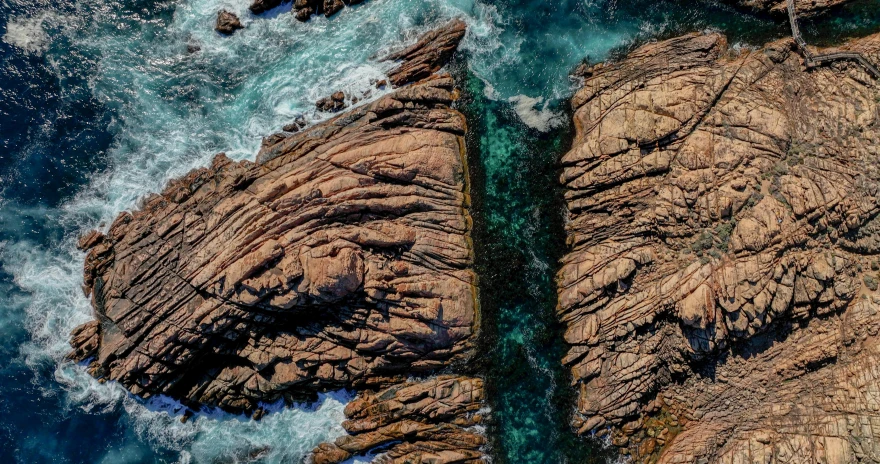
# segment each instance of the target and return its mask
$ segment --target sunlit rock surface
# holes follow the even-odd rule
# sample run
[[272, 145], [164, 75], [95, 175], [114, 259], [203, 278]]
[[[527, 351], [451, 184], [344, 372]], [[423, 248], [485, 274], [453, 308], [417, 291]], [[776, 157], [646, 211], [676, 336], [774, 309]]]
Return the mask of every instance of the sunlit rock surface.
[[261, 403], [296, 398], [329, 388], [383, 388], [413, 376], [426, 375], [470, 355], [478, 322], [470, 227], [463, 116], [449, 107], [455, 97], [452, 79], [446, 75], [418, 76], [422, 80], [316, 126], [268, 138], [256, 161], [233, 162], [220, 153], [209, 166], [172, 181], [162, 193], [145, 199], [138, 210], [120, 215], [105, 234], [95, 232], [81, 239], [80, 247], [87, 251], [83, 289], [91, 296], [97, 319], [74, 330], [72, 359], [89, 362], [89, 372], [100, 378], [117, 381], [139, 396], [169, 395], [191, 405], [211, 405], [234, 411], [256, 411]]
[[[559, 297], [558, 314], [567, 327], [564, 337], [571, 347], [563, 362], [571, 369], [579, 398], [574, 424], [583, 433], [612, 431], [613, 441], [638, 462], [688, 463], [693, 462], [875, 462], [880, 452], [878, 342], [880, 246], [878, 212], [880, 87], [859, 64], [844, 62], [808, 70], [790, 40], [773, 43], [760, 50], [729, 50], [722, 35], [690, 35], [641, 47], [621, 61], [583, 70], [584, 85], [573, 99], [576, 135], [573, 147], [561, 160], [569, 214], [568, 251], [558, 275]], [[880, 34], [846, 45], [880, 63]]]

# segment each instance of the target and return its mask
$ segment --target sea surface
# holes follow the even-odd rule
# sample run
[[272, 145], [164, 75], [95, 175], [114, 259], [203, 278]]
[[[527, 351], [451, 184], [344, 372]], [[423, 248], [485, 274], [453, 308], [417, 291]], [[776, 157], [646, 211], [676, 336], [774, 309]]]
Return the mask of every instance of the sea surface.
[[[752, 15], [714, 1], [636, 0], [479, 1], [475, 0], [371, 0], [326, 19], [296, 22], [289, 3], [258, 17], [247, 13], [248, 0], [0, 0], [0, 463], [298, 463], [317, 444], [342, 434], [343, 407], [353, 394], [345, 391], [323, 393], [317, 403], [276, 408], [259, 422], [217, 411], [204, 411], [186, 423], [180, 421], [180, 406], [168, 399], [138, 400], [113, 383], [98, 383], [80, 366], [64, 361], [70, 329], [90, 319], [90, 306], [81, 289], [83, 255], [73, 244], [83, 231], [107, 226], [119, 212], [136, 208], [139, 197], [162, 188], [166, 181], [205, 164], [221, 150], [234, 159], [253, 159], [263, 138], [301, 114], [314, 123], [329, 116], [314, 113], [314, 101], [339, 89], [362, 97], [388, 69], [372, 59], [378, 54], [411, 42], [419, 34], [453, 17], [464, 17], [470, 28], [451, 69], [463, 91], [458, 107], [469, 119], [468, 151], [473, 197], [474, 234], [483, 324], [479, 357], [468, 368], [488, 380], [490, 453], [495, 463], [548, 463], [611, 462], [618, 458], [600, 440], [576, 439], [568, 424], [574, 401], [567, 372], [558, 364], [565, 350], [555, 318], [554, 274], [564, 247], [564, 216], [556, 162], [572, 143], [567, 100], [578, 84], [567, 76], [579, 64], [613, 58], [646, 41], [694, 31], [724, 31], [735, 47], [751, 47], [788, 34], [786, 19]], [[880, 0], [862, 0], [801, 25], [809, 42], [827, 44], [880, 30]], [[228, 38], [213, 32], [215, 15], [222, 7], [238, 14], [247, 28]]]

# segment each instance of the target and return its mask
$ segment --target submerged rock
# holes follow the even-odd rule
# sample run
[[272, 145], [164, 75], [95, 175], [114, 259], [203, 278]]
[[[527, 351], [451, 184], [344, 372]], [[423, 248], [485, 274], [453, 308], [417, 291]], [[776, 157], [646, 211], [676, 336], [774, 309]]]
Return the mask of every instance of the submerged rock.
[[383, 388], [413, 376], [427, 375], [471, 354], [478, 323], [464, 152], [464, 116], [449, 107], [455, 97], [450, 76], [434, 76], [302, 132], [268, 137], [256, 161], [233, 162], [221, 154], [207, 167], [170, 182], [162, 193], [145, 198], [141, 210], [120, 214], [105, 234], [91, 233], [79, 243], [87, 252], [83, 289], [90, 295], [97, 319], [73, 331], [71, 359], [89, 362], [89, 371], [97, 377], [117, 381], [139, 396], [167, 395], [193, 405], [215, 405], [230, 411], [257, 411], [258, 403], [293, 398], [331, 388]]
[[[558, 275], [559, 313], [570, 349], [563, 361], [571, 370], [579, 396], [574, 424], [582, 434], [613, 427], [613, 441], [637, 462], [683, 463], [786, 462], [854, 462], [858, 456], [880, 455], [880, 401], [872, 392], [880, 390], [880, 323], [877, 272], [880, 267], [880, 161], [880, 100], [877, 82], [856, 62], [808, 69], [790, 40], [771, 43], [762, 50], [730, 51], [720, 34], [686, 36], [643, 46], [618, 63], [601, 64], [583, 72], [584, 86], [573, 98], [576, 135], [573, 147], [562, 159], [565, 196], [571, 220], [567, 227], [569, 249]], [[880, 34], [845, 46], [880, 62]]]
[[221, 10], [218, 15], [215, 27], [216, 31], [222, 34], [229, 35], [240, 29], [244, 29], [238, 17], [233, 13], [226, 10]]
[[419, 463], [449, 464], [482, 462], [484, 457], [482, 449], [486, 442], [485, 436], [470, 427], [482, 424], [483, 418], [478, 412], [483, 406], [483, 384], [480, 379], [465, 377], [441, 376], [427, 381], [402, 383], [375, 393], [362, 393], [344, 408], [347, 419], [342, 425], [349, 434], [336, 439], [334, 443], [323, 443], [314, 449], [310, 462], [314, 464], [337, 464], [356, 456], [381, 449], [383, 454], [374, 462], [390, 464]]

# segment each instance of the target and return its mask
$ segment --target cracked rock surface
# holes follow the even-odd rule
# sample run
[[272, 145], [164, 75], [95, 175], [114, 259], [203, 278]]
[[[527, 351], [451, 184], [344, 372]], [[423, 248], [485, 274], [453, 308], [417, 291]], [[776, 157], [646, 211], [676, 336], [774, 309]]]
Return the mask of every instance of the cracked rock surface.
[[383, 453], [373, 462], [381, 464], [427, 463], [442, 464], [483, 462], [483, 454], [481, 450], [486, 441], [480, 431], [473, 428], [482, 423], [482, 416], [477, 412], [482, 408], [483, 392], [482, 380], [475, 378], [448, 376], [441, 376], [424, 381], [402, 383], [375, 393], [363, 392], [344, 409], [347, 419], [342, 425], [349, 434], [339, 438], [333, 443], [322, 443], [314, 451], [310, 461], [314, 464], [336, 464], [380, 447]]
[[255, 161], [233, 162], [221, 154], [209, 166], [172, 181], [162, 193], [145, 199], [140, 210], [119, 215], [105, 235], [95, 232], [83, 238], [80, 246], [88, 252], [85, 265], [85, 291], [91, 295], [97, 319], [74, 330], [72, 359], [91, 360], [90, 370], [95, 376], [118, 381], [138, 396], [168, 395], [191, 404], [214, 405], [233, 411], [252, 411], [263, 403], [328, 388], [385, 386], [414, 375], [425, 375], [469, 355], [478, 325], [469, 233], [471, 225], [463, 140], [465, 125], [462, 114], [449, 108], [454, 84], [449, 76], [434, 76], [312, 128], [278, 138], [263, 148]]
[[[695, 34], [642, 46], [618, 63], [601, 64], [583, 72], [584, 84], [573, 99], [576, 134], [573, 147], [561, 160], [570, 221], [567, 227], [569, 249], [558, 275], [559, 316], [566, 325], [565, 339], [571, 348], [562, 362], [571, 369], [579, 398], [573, 423], [581, 433], [611, 433], [613, 442], [637, 462], [687, 463], [802, 462], [880, 462], [880, 358], [878, 272], [880, 268], [880, 102], [880, 87], [859, 64], [843, 62], [808, 70], [790, 40], [772, 43], [760, 50], [729, 50], [723, 35]], [[880, 34], [844, 45], [880, 63]]]

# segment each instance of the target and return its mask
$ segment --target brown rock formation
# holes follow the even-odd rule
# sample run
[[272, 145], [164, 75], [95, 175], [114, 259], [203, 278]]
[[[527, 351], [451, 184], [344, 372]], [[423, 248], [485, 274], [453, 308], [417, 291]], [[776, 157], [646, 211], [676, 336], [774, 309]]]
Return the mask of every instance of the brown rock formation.
[[[568, 326], [564, 337], [571, 347], [563, 362], [571, 368], [579, 397], [574, 425], [583, 433], [613, 426], [613, 441], [639, 462], [687, 463], [694, 462], [875, 462], [880, 452], [879, 390], [880, 325], [878, 283], [880, 264], [880, 161], [880, 87], [857, 62], [807, 70], [790, 40], [777, 42], [757, 51], [730, 52], [722, 35], [690, 35], [643, 46], [618, 63], [600, 65], [586, 71], [584, 87], [573, 98], [576, 138], [572, 149], [564, 156], [562, 177], [571, 221], [567, 227], [570, 250], [558, 275], [560, 317]], [[880, 34], [844, 46], [880, 62]]]
[[483, 385], [480, 379], [450, 376], [440, 377], [416, 383], [403, 383], [375, 393], [362, 393], [344, 409], [347, 419], [342, 425], [350, 434], [339, 438], [333, 443], [323, 443], [314, 450], [312, 460], [313, 464], [335, 464], [382, 447], [382, 455], [373, 462], [384, 464], [425, 463], [444, 464], [481, 462], [483, 455], [481, 451], [486, 439], [479, 433], [467, 428], [481, 424], [482, 418], [477, 411], [482, 407]]
[[221, 10], [218, 14], [217, 20], [215, 26], [216, 31], [222, 34], [229, 35], [235, 32], [235, 31], [243, 28], [238, 17], [233, 13], [226, 10]]
[[346, 1], [340, 0], [295, 0], [294, 5], [294, 13], [297, 19], [301, 21], [307, 21], [313, 14], [324, 14], [327, 18], [342, 10], [347, 5], [355, 5], [363, 2], [363, 0], [350, 0]]
[[249, 9], [253, 14], [261, 14], [271, 9], [275, 8], [279, 6], [283, 3], [283, 0], [254, 0]]
[[[808, 16], [814, 15], [822, 12], [828, 9], [852, 1], [850, 0], [794, 0], [796, 10], [799, 15]], [[767, 12], [782, 15], [786, 14], [787, 0], [735, 0], [737, 5], [759, 12]]]
[[335, 92], [329, 97], [322, 98], [316, 101], [316, 108], [320, 111], [331, 112], [340, 111], [348, 106], [345, 101], [345, 94], [341, 91]]
[[92, 233], [80, 242], [87, 251], [84, 291], [91, 294], [97, 320], [74, 330], [72, 359], [91, 359], [90, 370], [96, 376], [118, 381], [143, 398], [162, 393], [190, 403], [217, 405], [228, 410], [254, 410], [258, 401], [271, 401], [327, 388], [384, 386], [411, 376], [427, 374], [469, 354], [477, 324], [463, 136], [466, 127], [462, 115], [448, 107], [453, 98], [451, 77], [441, 75], [403, 89], [373, 103], [296, 134], [284, 134], [263, 148], [256, 162], [233, 162], [221, 154], [210, 165], [171, 182], [162, 193], [145, 199], [141, 210], [121, 214], [104, 235]]
[[466, 23], [460, 19], [455, 19], [443, 26], [433, 30], [420, 37], [416, 43], [399, 51], [393, 53], [383, 58], [382, 61], [401, 61], [399, 65], [389, 73], [389, 79], [391, 84], [396, 87], [425, 78], [439, 71], [448, 61], [457, 48], [466, 31]]

